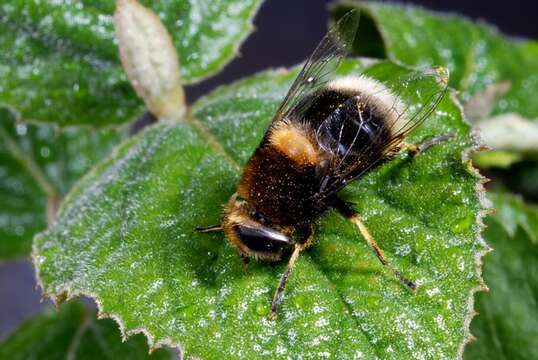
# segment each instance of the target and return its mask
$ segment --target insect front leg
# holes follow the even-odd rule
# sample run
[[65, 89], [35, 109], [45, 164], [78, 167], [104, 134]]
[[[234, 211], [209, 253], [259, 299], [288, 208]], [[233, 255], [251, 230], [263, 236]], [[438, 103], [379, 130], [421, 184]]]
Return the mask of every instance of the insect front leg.
[[432, 146], [448, 140], [452, 137], [452, 133], [444, 133], [439, 135], [432, 137], [419, 144], [415, 144], [409, 143], [404, 142], [402, 148], [408, 151], [411, 157], [415, 157], [422, 153]]
[[269, 317], [270, 320], [275, 320], [277, 317], [277, 312], [279, 304], [281, 303], [287, 281], [295, 264], [298, 259], [300, 252], [304, 249], [304, 245], [296, 244], [294, 248], [293, 252], [288, 262], [286, 269], [282, 275], [280, 279], [272, 301]]
[[393, 266], [385, 255], [383, 251], [377, 243], [362, 220], [360, 216], [352, 207], [336, 196], [332, 200], [332, 206], [342, 215], [350, 220], [355, 225], [356, 225], [362, 235], [381, 263], [391, 271], [396, 276], [399, 281], [413, 291], [417, 288], [416, 284], [402, 275], [400, 271]]
[[312, 224], [308, 224], [297, 229], [300, 233], [301, 240], [300, 240], [295, 243], [293, 252], [288, 262], [286, 269], [282, 275], [280, 279], [274, 295], [269, 316], [269, 319], [275, 320], [277, 316], [277, 312], [279, 304], [281, 303], [287, 281], [295, 264], [298, 259], [300, 252], [306, 248], [312, 245], [314, 236], [314, 232]]

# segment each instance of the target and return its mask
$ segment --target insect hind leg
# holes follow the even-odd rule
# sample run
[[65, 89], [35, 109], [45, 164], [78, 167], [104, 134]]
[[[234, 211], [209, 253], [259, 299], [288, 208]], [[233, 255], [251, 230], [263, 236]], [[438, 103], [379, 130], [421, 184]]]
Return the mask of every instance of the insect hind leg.
[[356, 225], [362, 235], [381, 263], [387, 268], [396, 276], [398, 280], [412, 291], [416, 290], [417, 285], [412, 281], [403, 276], [399, 270], [395, 268], [384, 254], [383, 251], [377, 243], [362, 220], [359, 214], [349, 205], [336, 196], [333, 200], [333, 207], [345, 217], [349, 219], [354, 225]]
[[403, 145], [403, 149], [407, 150], [413, 158], [424, 152], [431, 147], [442, 142], [450, 139], [453, 135], [450, 133], [443, 133], [432, 137], [419, 144], [405, 143], [405, 141]]
[[366, 227], [359, 215], [356, 214], [349, 219], [352, 223], [356, 225], [368, 244], [374, 252], [382, 264], [388, 268], [398, 279], [402, 283], [412, 290], [416, 290], [417, 287], [415, 283], [403, 276], [399, 270], [394, 267], [386, 257], [381, 249]]

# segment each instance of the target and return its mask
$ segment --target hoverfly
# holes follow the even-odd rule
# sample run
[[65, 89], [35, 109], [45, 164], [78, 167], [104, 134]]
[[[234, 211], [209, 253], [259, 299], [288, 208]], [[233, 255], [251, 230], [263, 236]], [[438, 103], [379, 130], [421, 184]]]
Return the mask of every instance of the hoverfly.
[[400, 80], [409, 83], [429, 76], [436, 82], [436, 89], [426, 95], [421, 105], [413, 110], [392, 90], [376, 80], [363, 75], [337, 76], [336, 70], [355, 40], [359, 21], [359, 13], [352, 11], [342, 17], [322, 40], [305, 64], [277, 111], [260, 144], [246, 165], [237, 190], [224, 207], [222, 222], [218, 225], [195, 229], [200, 232], [223, 231], [230, 242], [239, 252], [246, 265], [250, 257], [267, 261], [278, 261], [293, 248], [287, 266], [278, 283], [270, 309], [270, 318], [275, 318], [287, 280], [301, 252], [313, 244], [314, 225], [319, 218], [330, 209], [334, 209], [354, 223], [382, 264], [392, 271], [403, 284], [413, 290], [416, 284], [402, 275], [388, 260], [353, 207], [338, 196], [338, 192], [350, 182], [390, 159], [404, 149], [416, 155], [434, 144], [448, 138], [448, 133], [434, 137], [419, 145], [407, 144], [404, 139], [433, 112], [447, 90], [447, 74], [441, 71], [422, 74]]

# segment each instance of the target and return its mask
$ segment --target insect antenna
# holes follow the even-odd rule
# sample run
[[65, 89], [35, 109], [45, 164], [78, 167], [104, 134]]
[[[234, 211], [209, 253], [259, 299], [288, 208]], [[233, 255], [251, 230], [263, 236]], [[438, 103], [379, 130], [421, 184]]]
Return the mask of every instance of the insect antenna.
[[220, 224], [216, 224], [218, 225], [214, 225], [205, 227], [198, 227], [194, 228], [194, 231], [200, 233], [216, 232], [223, 231], [222, 225]]

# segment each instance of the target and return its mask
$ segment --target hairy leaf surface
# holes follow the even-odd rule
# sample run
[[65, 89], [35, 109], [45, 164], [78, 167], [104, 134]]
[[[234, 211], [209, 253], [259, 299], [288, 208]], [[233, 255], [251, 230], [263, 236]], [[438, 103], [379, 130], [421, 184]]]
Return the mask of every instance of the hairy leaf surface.
[[[479, 239], [481, 204], [476, 190], [480, 181], [462, 154], [470, 147], [469, 126], [463, 122], [459, 107], [448, 97], [410, 140], [417, 141], [449, 130], [455, 137], [413, 160], [405, 153], [346, 188], [343, 196], [355, 202], [371, 231], [395, 265], [422, 285], [414, 296], [384, 269], [353, 226], [332, 212], [318, 223], [315, 245], [301, 257], [291, 277], [277, 321], [267, 320], [270, 302], [284, 264], [251, 263], [246, 274], [239, 256], [221, 234], [194, 234], [193, 227], [218, 223], [222, 206], [234, 191], [243, 165], [258, 144], [277, 107], [298, 70], [265, 72], [217, 90], [196, 103], [189, 118], [178, 124], [157, 124], [124, 143], [111, 157], [94, 168], [65, 200], [57, 223], [35, 239], [34, 261], [42, 287], [49, 296], [87, 294], [97, 298], [102, 313], [115, 316], [126, 330], [143, 329], [150, 335], [150, 346], [172, 343], [182, 347], [186, 355], [206, 359], [239, 358], [327, 358], [456, 358], [468, 337], [468, 324], [472, 311], [472, 292], [482, 285], [478, 263], [485, 246]], [[364, 69], [368, 74], [388, 83], [411, 70], [389, 63], [379, 63]], [[358, 64], [349, 61], [341, 71], [357, 72]], [[404, 100], [415, 106], [420, 92]]]

